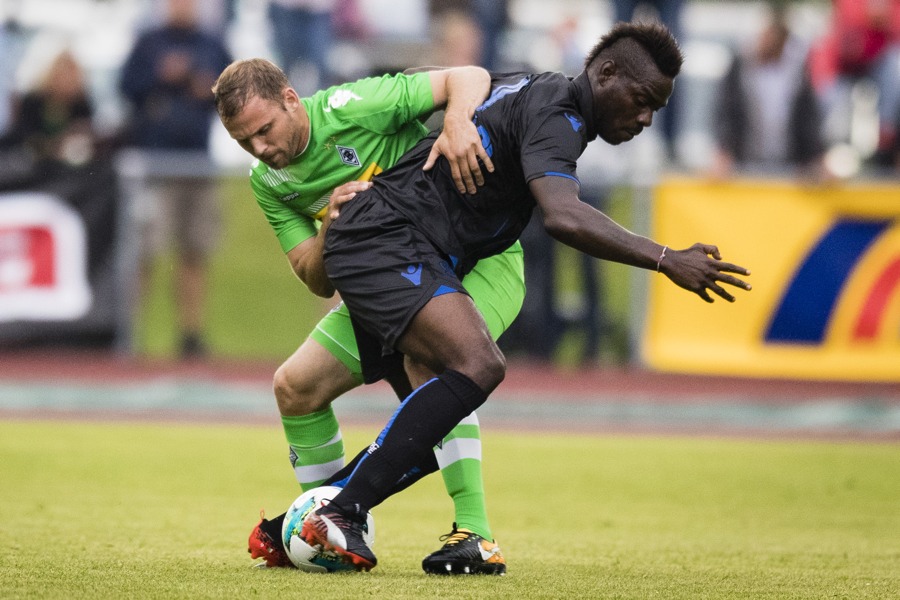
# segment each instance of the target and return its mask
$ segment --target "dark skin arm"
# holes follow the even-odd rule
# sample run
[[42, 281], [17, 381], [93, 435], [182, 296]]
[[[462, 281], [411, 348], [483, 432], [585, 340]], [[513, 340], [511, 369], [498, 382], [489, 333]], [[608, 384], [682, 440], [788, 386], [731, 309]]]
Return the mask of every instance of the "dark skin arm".
[[578, 184], [568, 178], [549, 176], [533, 180], [529, 186], [543, 212], [545, 228], [550, 235], [561, 242], [594, 257], [652, 270], [658, 269], [678, 286], [695, 293], [707, 302], [714, 302], [709, 291], [732, 303], [736, 298], [720, 284], [726, 284], [750, 291], [751, 286], [730, 273], [746, 276], [751, 272], [740, 266], [722, 261], [718, 248], [713, 245], [699, 243], [682, 250], [666, 249], [665, 257], [660, 260], [664, 247], [650, 239], [630, 232], [599, 211], [578, 199]]

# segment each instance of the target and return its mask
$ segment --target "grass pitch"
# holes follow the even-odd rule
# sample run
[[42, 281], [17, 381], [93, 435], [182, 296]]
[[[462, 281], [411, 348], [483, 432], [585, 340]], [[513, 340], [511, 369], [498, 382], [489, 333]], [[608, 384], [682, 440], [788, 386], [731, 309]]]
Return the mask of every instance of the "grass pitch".
[[[440, 546], [437, 537], [449, 529], [453, 513], [438, 476], [429, 478], [375, 509], [377, 568], [369, 574], [312, 575], [290, 570], [251, 570], [245, 542], [260, 507], [278, 515], [297, 495], [279, 428], [208, 425], [1, 421], [0, 426], [0, 537], [0, 597], [45, 598], [441, 598], [529, 599], [534, 598], [810, 598], [891, 598], [900, 590], [900, 463], [896, 444], [749, 441], [693, 438], [599, 437], [487, 431], [485, 435], [486, 481], [492, 525], [510, 566], [507, 577], [434, 577], [420, 572], [420, 558]], [[376, 431], [358, 428], [344, 432], [350, 450], [367, 443]]]

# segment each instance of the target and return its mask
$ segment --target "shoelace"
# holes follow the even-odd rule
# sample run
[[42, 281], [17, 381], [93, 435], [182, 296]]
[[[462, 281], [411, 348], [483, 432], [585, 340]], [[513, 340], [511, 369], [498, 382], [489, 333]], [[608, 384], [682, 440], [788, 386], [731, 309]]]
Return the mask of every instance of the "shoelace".
[[467, 539], [472, 533], [457, 530], [455, 523], [452, 530], [450, 533], [440, 536], [439, 541], [445, 542], [445, 545], [454, 545]]

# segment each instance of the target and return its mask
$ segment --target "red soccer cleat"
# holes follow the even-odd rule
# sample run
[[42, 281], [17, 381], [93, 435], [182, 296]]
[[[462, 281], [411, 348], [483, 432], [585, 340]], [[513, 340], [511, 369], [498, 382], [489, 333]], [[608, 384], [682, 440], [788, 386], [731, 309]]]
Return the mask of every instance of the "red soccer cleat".
[[264, 563], [258, 563], [258, 567], [264, 564], [266, 568], [287, 567], [294, 567], [283, 547], [281, 540], [281, 526], [284, 518], [284, 514], [272, 520], [265, 519], [264, 512], [260, 511], [261, 520], [252, 531], [248, 540], [248, 551], [253, 559], [264, 558]]

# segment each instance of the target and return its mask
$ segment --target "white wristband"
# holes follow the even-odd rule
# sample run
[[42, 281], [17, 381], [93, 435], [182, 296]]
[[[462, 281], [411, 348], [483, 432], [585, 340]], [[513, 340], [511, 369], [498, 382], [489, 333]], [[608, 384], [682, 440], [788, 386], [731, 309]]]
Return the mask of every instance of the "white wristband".
[[668, 248], [668, 246], [664, 246], [662, 251], [658, 259], [656, 270], [658, 272], [660, 272], [661, 264], [663, 260], [666, 256], [666, 252]]

